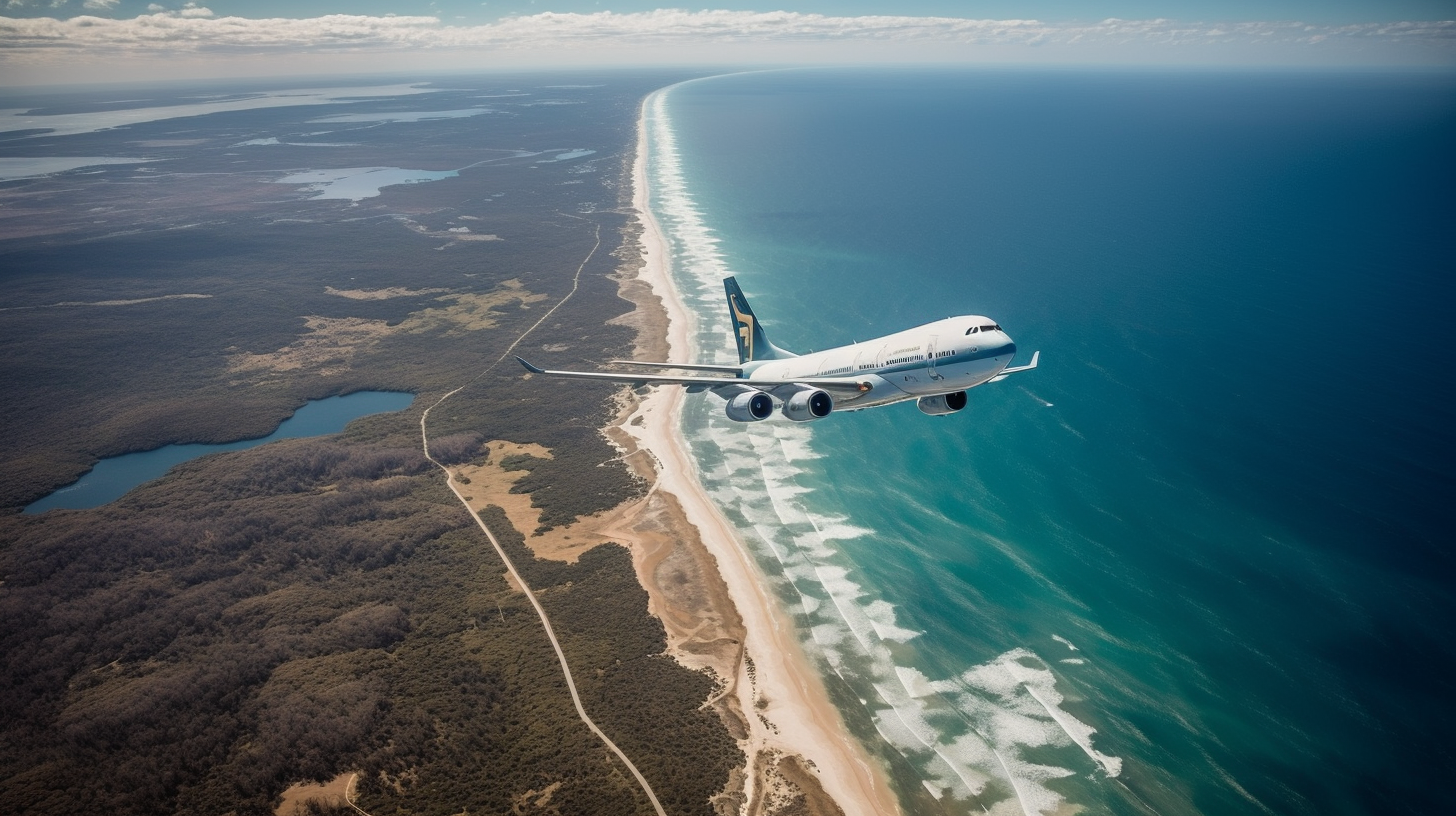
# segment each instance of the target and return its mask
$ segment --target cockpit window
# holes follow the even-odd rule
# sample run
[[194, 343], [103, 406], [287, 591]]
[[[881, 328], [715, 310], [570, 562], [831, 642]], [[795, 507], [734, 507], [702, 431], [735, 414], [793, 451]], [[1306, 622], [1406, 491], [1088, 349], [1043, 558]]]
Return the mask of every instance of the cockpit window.
[[966, 335], [970, 335], [979, 331], [979, 327], [971, 327], [966, 331]]
[[981, 331], [1001, 331], [1001, 326], [994, 324], [989, 324], [987, 325], [983, 325], [980, 327]]

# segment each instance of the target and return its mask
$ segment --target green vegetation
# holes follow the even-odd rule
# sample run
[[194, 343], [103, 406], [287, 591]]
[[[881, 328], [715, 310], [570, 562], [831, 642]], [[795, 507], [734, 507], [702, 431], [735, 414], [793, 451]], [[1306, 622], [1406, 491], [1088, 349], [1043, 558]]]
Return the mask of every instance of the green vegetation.
[[[551, 801], [565, 813], [639, 813], [651, 810], [635, 783], [577, 718], [539, 622], [524, 597], [508, 588], [499, 561], [428, 463], [414, 450], [299, 440], [201, 460], [105, 509], [6, 520], [3, 665], [0, 812], [76, 813], [103, 803], [111, 813], [265, 813], [288, 783], [360, 769], [364, 807], [374, 813], [509, 812], [514, 798], [559, 782]], [[536, 560], [497, 510], [490, 523], [547, 604], [592, 714], [644, 771], [674, 813], [709, 813], [707, 801], [742, 757], [714, 715], [696, 710], [712, 683], [662, 657], [663, 635], [622, 547], [598, 547], [574, 565]]]
[[[521, 108], [489, 124], [453, 119], [411, 129], [372, 128], [342, 166], [389, 165], [407, 147], [417, 166], [458, 167], [523, 146], [592, 145], [595, 164], [496, 163], [447, 182], [398, 188], [355, 206], [268, 191], [269, 201], [227, 200], [186, 173], [236, 161], [255, 174], [261, 153], [226, 152], [231, 144], [317, 113], [273, 109], [195, 123], [206, 145], [176, 150], [166, 182], [123, 168], [127, 184], [45, 180], [11, 183], [6, 192], [61, 214], [111, 209], [147, 224], [65, 222], [63, 232], [0, 239], [0, 277], [7, 293], [0, 319], [0, 374], [10, 386], [0, 417], [0, 813], [269, 813], [290, 783], [360, 770], [360, 803], [373, 814], [529, 813], [642, 814], [651, 807], [631, 777], [576, 717], [552, 650], [527, 599], [507, 586], [498, 558], [420, 450], [419, 414], [447, 391], [470, 384], [431, 414], [432, 452], [444, 462], [480, 461], [489, 438], [544, 445], [554, 458], [512, 462], [548, 527], [614, 506], [642, 489], [598, 431], [608, 418], [612, 385], [543, 383], [496, 359], [568, 291], [584, 258], [580, 290], [517, 350], [554, 366], [630, 353], [630, 330], [606, 322], [628, 310], [611, 279], [628, 218], [615, 208], [640, 96], [666, 79], [620, 75], [610, 88], [581, 92], [580, 104]], [[592, 716], [634, 760], [672, 813], [703, 814], [742, 757], [716, 717], [698, 710], [712, 683], [663, 657], [664, 639], [622, 547], [601, 546], [571, 565], [534, 559], [500, 513], [489, 520], [550, 611]], [[421, 396], [410, 411], [361, 419], [336, 438], [285, 441], [196, 460], [102, 508], [24, 516], [18, 508], [77, 477], [100, 457], [175, 442], [215, 442], [265, 435], [305, 400], [364, 389], [410, 390]], [[457, 103], [528, 82], [513, 76], [510, 86], [462, 80]], [[101, 156], [113, 134], [70, 136], [75, 149]], [[502, 241], [451, 242], [448, 231], [463, 222]], [[58, 306], [184, 294], [211, 295], [119, 306]], [[174, 125], [137, 125], [124, 138], [161, 138]], [[372, 299], [337, 292], [410, 291]]]
[[584, 553], [575, 565], [535, 558], [524, 545], [524, 537], [510, 525], [503, 511], [491, 505], [481, 514], [523, 578], [536, 590], [573, 668], [573, 675], [590, 716], [638, 765], [666, 808], [673, 813], [707, 812], [707, 800], [725, 786], [730, 767], [741, 766], [745, 759], [714, 713], [697, 708], [713, 690], [713, 682], [705, 675], [686, 671], [664, 655], [666, 640], [661, 622], [644, 614], [648, 596], [635, 577], [629, 552], [619, 546], [602, 546]]
[[289, 777], [322, 778], [376, 739], [397, 682], [387, 670], [390, 652], [418, 626], [414, 606], [430, 587], [429, 564], [461, 547], [470, 520], [428, 476], [429, 464], [411, 449], [366, 449], [330, 442], [294, 441], [190, 463], [179, 473], [102, 510], [9, 518], [4, 529], [4, 693], [0, 764], [8, 777], [0, 792], [0, 812], [75, 813], [103, 803], [114, 812], [148, 813], [166, 810], [264, 812]]

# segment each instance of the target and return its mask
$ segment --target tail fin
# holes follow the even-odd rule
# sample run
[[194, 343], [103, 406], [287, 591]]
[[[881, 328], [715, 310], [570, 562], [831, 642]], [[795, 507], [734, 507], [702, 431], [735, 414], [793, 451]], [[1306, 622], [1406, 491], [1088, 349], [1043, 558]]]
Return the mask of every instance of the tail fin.
[[724, 278], [726, 294], [741, 364], [756, 360], [782, 359], [797, 356], [775, 346], [769, 342], [763, 329], [748, 303], [734, 277]]

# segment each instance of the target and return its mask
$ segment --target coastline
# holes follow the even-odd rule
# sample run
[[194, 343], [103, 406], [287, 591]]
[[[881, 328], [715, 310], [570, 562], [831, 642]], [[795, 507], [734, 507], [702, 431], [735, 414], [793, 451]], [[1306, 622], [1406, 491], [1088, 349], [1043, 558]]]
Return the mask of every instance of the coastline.
[[[668, 629], [670, 653], [686, 666], [710, 671], [722, 684], [713, 701], [746, 754], [748, 765], [742, 792], [751, 814], [772, 812], [773, 797], [786, 786], [850, 816], [901, 812], [883, 769], [848, 732], [819, 675], [803, 651], [791, 620], [769, 593], [759, 567], [698, 482], [694, 461], [679, 428], [684, 389], [659, 387], [640, 397], [628, 397], [610, 434], [652, 486], [647, 497], [611, 527], [632, 534], [634, 561], [653, 610]], [[632, 204], [640, 230], [641, 264], [634, 278], [622, 281], [624, 295], [638, 305], [633, 321], [639, 329], [638, 353], [649, 358], [686, 362], [692, 316], [686, 311], [671, 280], [667, 245], [652, 212], [647, 170], [649, 150], [645, 118], [649, 94], [639, 115], [637, 148], [632, 167]], [[714, 611], [720, 649], [701, 649], [703, 622], [676, 599], [658, 574], [666, 568], [681, 569], [683, 558], [674, 558], [671, 540], [646, 547], [643, 532], [680, 540], [689, 558], [695, 556], [700, 592]], [[654, 463], [648, 464], [637, 452], [645, 451]], [[720, 648], [725, 637], [731, 648]]]

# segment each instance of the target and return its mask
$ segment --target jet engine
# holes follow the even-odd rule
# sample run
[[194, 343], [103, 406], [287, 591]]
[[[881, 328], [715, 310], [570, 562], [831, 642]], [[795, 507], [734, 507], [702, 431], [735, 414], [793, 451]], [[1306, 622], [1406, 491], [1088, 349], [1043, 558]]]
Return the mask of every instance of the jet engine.
[[928, 415], [936, 416], [949, 414], [957, 412], [965, 408], [968, 402], [966, 391], [958, 391], [947, 394], [918, 398], [917, 405], [919, 410]]
[[773, 400], [766, 392], [753, 390], [747, 390], [729, 399], [727, 403], [726, 414], [732, 420], [738, 422], [751, 422], [763, 420], [770, 416], [773, 411]]
[[796, 422], [805, 422], [820, 419], [828, 415], [833, 409], [833, 399], [825, 390], [812, 388], [805, 388], [794, 393], [785, 399], [782, 411], [787, 418]]

